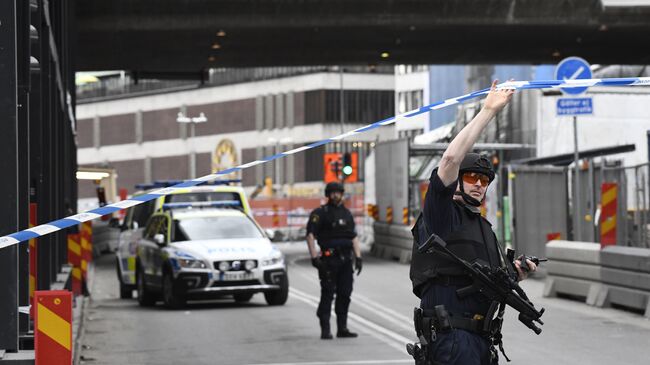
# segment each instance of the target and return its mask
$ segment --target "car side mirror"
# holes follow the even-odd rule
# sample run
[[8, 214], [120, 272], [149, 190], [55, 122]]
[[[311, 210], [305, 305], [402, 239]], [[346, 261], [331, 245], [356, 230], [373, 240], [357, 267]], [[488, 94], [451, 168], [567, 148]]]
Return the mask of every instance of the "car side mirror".
[[164, 245], [165, 243], [165, 238], [163, 234], [158, 233], [153, 236], [153, 240], [156, 244], [160, 245]]
[[265, 232], [269, 239], [273, 240], [274, 236], [275, 236], [275, 232], [273, 230], [269, 229], [265, 229]]

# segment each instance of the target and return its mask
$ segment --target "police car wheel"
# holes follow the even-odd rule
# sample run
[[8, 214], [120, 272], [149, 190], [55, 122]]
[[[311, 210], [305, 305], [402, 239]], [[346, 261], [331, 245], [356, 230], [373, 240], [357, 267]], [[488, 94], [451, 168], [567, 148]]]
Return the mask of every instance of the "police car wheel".
[[138, 298], [138, 302], [140, 306], [151, 306], [155, 305], [155, 298], [154, 294], [147, 289], [145, 284], [144, 277], [142, 270], [138, 269], [136, 275]]
[[164, 304], [169, 308], [176, 309], [184, 307], [186, 303], [184, 295], [178, 289], [174, 282], [173, 275], [169, 271], [165, 271], [163, 278], [163, 286], [162, 291]]
[[288, 278], [285, 274], [280, 281], [280, 289], [275, 291], [265, 292], [264, 294], [267, 304], [272, 305], [284, 305], [288, 299], [289, 285]]
[[236, 302], [240, 303], [244, 303], [250, 301], [253, 296], [254, 293], [238, 293], [233, 295]]

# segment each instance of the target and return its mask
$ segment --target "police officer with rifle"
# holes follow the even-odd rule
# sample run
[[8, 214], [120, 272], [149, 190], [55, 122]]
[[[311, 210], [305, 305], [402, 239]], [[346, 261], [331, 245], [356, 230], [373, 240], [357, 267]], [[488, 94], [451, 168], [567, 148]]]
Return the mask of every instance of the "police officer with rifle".
[[520, 320], [534, 331], [541, 332], [533, 322], [539, 320], [543, 312], [535, 309], [517, 283], [536, 270], [536, 259], [522, 256], [515, 260], [513, 252], [506, 255], [498, 242], [489, 222], [481, 216], [479, 208], [483, 201], [489, 184], [496, 178], [491, 162], [485, 157], [470, 151], [484, 129], [495, 116], [512, 98], [514, 90], [497, 90], [495, 80], [480, 112], [460, 131], [445, 151], [437, 168], [433, 171], [425, 198], [423, 212], [418, 218], [413, 229], [414, 241], [410, 273], [414, 293], [421, 299], [420, 308], [415, 308], [414, 319], [418, 343], [406, 345], [418, 365], [442, 364], [483, 365], [498, 363], [497, 345], [503, 354], [501, 339], [501, 324], [506, 304], [520, 312]]

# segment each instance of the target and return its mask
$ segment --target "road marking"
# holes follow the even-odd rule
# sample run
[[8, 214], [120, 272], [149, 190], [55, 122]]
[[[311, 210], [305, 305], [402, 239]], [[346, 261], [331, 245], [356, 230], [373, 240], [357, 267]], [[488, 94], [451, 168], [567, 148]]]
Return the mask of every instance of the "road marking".
[[250, 365], [353, 365], [376, 364], [408, 364], [413, 363], [412, 359], [408, 360], [369, 360], [347, 361], [338, 361], [334, 362], [330, 361], [324, 362], [311, 362], [289, 363], [267, 363], [247, 364]]
[[[405, 345], [408, 343], [413, 342], [413, 340], [405, 337], [400, 334], [380, 325], [374, 323], [353, 312], [348, 312], [348, 318], [356, 322], [366, 329], [374, 337], [386, 343], [395, 349], [406, 355]], [[290, 294], [291, 296], [308, 304], [315, 308], [318, 307], [319, 298], [317, 298], [294, 288], [290, 288]], [[382, 336], [378, 334], [384, 334]]]
[[[412, 319], [400, 313], [380, 304], [373, 300], [362, 295], [353, 293], [352, 298], [353, 303], [357, 302], [374, 309], [376, 315], [397, 326], [404, 330], [411, 331], [413, 330], [412, 323]], [[290, 262], [297, 267], [299, 275], [309, 281], [319, 285], [318, 281], [313, 277], [315, 276], [305, 274], [301, 267], [295, 264], [296, 258]]]

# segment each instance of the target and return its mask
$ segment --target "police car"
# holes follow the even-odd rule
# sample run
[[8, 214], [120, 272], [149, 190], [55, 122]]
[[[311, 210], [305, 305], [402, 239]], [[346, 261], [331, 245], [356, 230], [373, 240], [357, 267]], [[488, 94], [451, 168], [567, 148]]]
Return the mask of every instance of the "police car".
[[[119, 284], [120, 298], [125, 299], [132, 298], [133, 292], [136, 288], [135, 265], [136, 251], [136, 243], [142, 236], [146, 224], [151, 216], [156, 212], [161, 211], [164, 204], [174, 203], [203, 202], [237, 201], [241, 210], [250, 215], [250, 208], [243, 187], [228, 185], [239, 182], [239, 180], [221, 180], [199, 186], [177, 189], [170, 194], [135, 206], [128, 209], [121, 228], [116, 255], [116, 268]], [[142, 184], [136, 185], [137, 192], [133, 194], [134, 197], [145, 194], [153, 190], [176, 185], [182, 181], [168, 180], [170, 181], [157, 181], [151, 184]]]
[[188, 299], [212, 298], [232, 295], [237, 302], [248, 302], [255, 293], [263, 293], [268, 305], [282, 305], [287, 301], [289, 286], [284, 255], [269, 239], [260, 226], [249, 216], [240, 210], [226, 207], [228, 202], [223, 201], [218, 203], [166, 203], [163, 211], [152, 216], [145, 228], [143, 236], [137, 243], [136, 266], [136, 279], [139, 305], [152, 306], [160, 296], [167, 307], [176, 308], [183, 307]]

